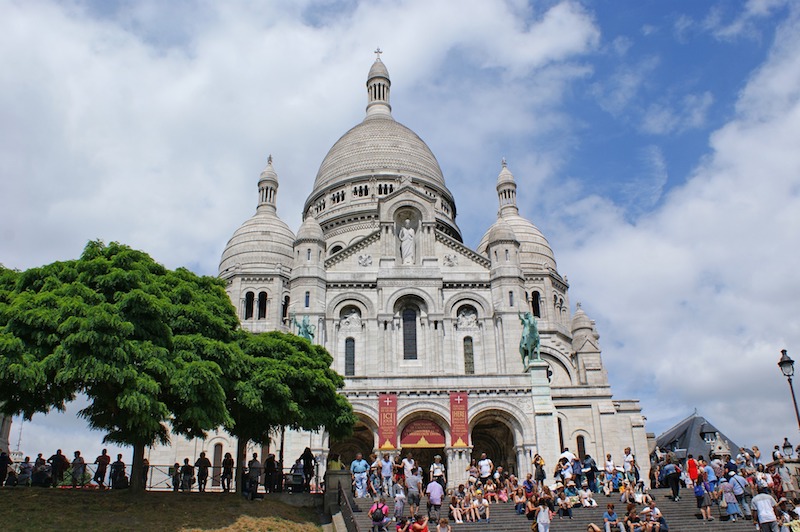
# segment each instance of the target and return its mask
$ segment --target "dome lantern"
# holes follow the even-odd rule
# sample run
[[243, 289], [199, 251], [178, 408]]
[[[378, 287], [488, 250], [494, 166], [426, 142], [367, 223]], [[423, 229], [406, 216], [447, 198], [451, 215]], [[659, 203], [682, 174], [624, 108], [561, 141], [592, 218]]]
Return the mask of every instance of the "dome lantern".
[[389, 103], [389, 96], [391, 83], [387, 68], [380, 58], [381, 51], [379, 47], [375, 52], [376, 58], [369, 72], [367, 81], [368, 103], [366, 110], [368, 118], [375, 116], [391, 117], [391, 107]]
[[258, 183], [259, 199], [257, 210], [261, 210], [265, 209], [269, 210], [276, 211], [276, 200], [278, 185], [278, 177], [272, 165], [272, 157], [271, 153], [268, 157], [267, 165], [260, 175]]
[[497, 179], [497, 189], [499, 204], [499, 214], [518, 214], [518, 210], [516, 200], [516, 188], [517, 188], [513, 174], [508, 170], [506, 159], [502, 158], [502, 168]]

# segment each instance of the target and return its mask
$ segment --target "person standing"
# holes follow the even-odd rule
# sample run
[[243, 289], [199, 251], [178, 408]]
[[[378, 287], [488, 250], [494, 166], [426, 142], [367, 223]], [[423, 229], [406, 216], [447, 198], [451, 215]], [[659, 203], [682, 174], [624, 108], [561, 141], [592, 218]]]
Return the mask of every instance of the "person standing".
[[74, 458], [72, 462], [72, 475], [71, 473], [72, 481], [72, 487], [76, 488], [79, 483], [82, 488], [84, 485], [84, 475], [86, 467], [85, 461], [83, 457], [81, 456], [80, 451], [74, 451]]
[[4, 486], [8, 473], [8, 469], [13, 463], [13, 462], [9, 455], [3, 450], [0, 454], [0, 487]]
[[407, 499], [409, 506], [411, 516], [417, 515], [417, 512], [420, 504], [422, 485], [421, 470], [417, 469], [412, 472], [412, 474], [406, 477]]
[[428, 517], [438, 521], [442, 504], [442, 500], [444, 495], [444, 489], [439, 481], [433, 480], [427, 485], [426, 492], [428, 499], [428, 512], [427, 510]]
[[771, 494], [769, 488], [759, 488], [758, 495], [754, 496], [751, 502], [751, 508], [754, 512], [761, 532], [779, 532], [779, 528], [775, 511], [777, 503]]
[[64, 479], [64, 475], [69, 464], [68, 460], [62, 453], [61, 449], [58, 449], [55, 454], [50, 457], [47, 461], [51, 465], [52, 477], [52, 486], [57, 487]]
[[30, 460], [30, 457], [26, 456], [24, 461], [20, 464], [19, 469], [18, 481], [19, 485], [28, 486], [31, 484], [31, 479], [33, 471], [33, 464]]
[[142, 467], [141, 473], [142, 471], [142, 476], [141, 478], [143, 487], [146, 488], [148, 483], [149, 471], [150, 466], [148, 458], [144, 456], [143, 460]]
[[173, 492], [178, 492], [181, 487], [181, 466], [177, 461], [170, 470], [171, 475]]
[[277, 467], [277, 462], [273, 453], [269, 453], [264, 462], [264, 485], [266, 494], [276, 491]]
[[125, 471], [125, 465], [122, 459], [122, 454], [117, 454], [117, 460], [111, 464], [110, 473], [110, 483], [112, 489], [120, 489], [127, 486], [124, 485]]
[[252, 500], [257, 492], [262, 472], [262, 467], [260, 462], [257, 457], [258, 457], [257, 453], [253, 453], [252, 458], [248, 463], [247, 490], [250, 495], [250, 499]]
[[412, 475], [416, 470], [416, 463], [411, 452], [409, 452], [406, 456], [401, 462], [403, 470], [403, 474], [406, 479]]
[[481, 484], [485, 485], [487, 480], [491, 478], [494, 469], [494, 465], [492, 461], [488, 458], [485, 452], [481, 454], [481, 458], [478, 463], [478, 466]]
[[184, 465], [180, 468], [181, 474], [181, 490], [185, 492], [190, 492], [194, 479], [194, 467], [190, 463], [189, 457], [184, 459]]
[[198, 491], [201, 492], [205, 492], [207, 484], [211, 463], [206, 456], [205, 452], [201, 452], [199, 457], [196, 461], [194, 465], [197, 469]]
[[110, 458], [107, 453], [107, 449], [103, 449], [100, 454], [96, 459], [94, 463], [98, 466], [97, 467], [93, 480], [98, 484], [100, 490], [105, 489], [105, 478], [107, 471], [108, 466], [110, 463]]
[[394, 463], [391, 459], [389, 453], [385, 453], [379, 462], [381, 473], [382, 485], [381, 490], [383, 495], [387, 497], [394, 497], [393, 483]]
[[363, 459], [363, 455], [361, 453], [357, 453], [356, 457], [352, 462], [350, 468], [352, 478], [356, 493], [356, 497], [363, 498], [367, 496], [367, 473], [370, 467], [367, 461]]
[[222, 468], [221, 481], [223, 492], [227, 493], [230, 491], [232, 476], [233, 478], [234, 461], [230, 452], [226, 453], [222, 462]]
[[306, 447], [301, 456], [302, 464], [302, 469], [304, 481], [304, 490], [310, 492], [310, 487], [311, 479], [313, 478], [316, 461], [314, 456], [309, 447]]
[[440, 485], [444, 491], [446, 484], [445, 467], [442, 463], [442, 459], [440, 455], [434, 455], [434, 461], [430, 467], [430, 478], [440, 484]]

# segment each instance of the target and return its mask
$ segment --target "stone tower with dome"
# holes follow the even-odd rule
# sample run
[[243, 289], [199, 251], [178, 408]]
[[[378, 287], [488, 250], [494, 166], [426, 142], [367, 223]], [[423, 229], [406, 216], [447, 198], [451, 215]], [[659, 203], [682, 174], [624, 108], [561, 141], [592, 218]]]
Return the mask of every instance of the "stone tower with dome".
[[[329, 453], [339, 453], [347, 464], [357, 452], [413, 453], [425, 468], [436, 453], [444, 456], [450, 484], [464, 483], [469, 462], [484, 452], [496, 463], [524, 478], [536, 453], [544, 456], [549, 474], [563, 449], [603, 458], [607, 452], [620, 459], [626, 446], [642, 459], [642, 474], [646, 474], [648, 450], [643, 418], [638, 401], [614, 399], [602, 361], [596, 327], [579, 305], [571, 315], [567, 279], [559, 273], [553, 251], [541, 231], [518, 212], [515, 178], [504, 160], [495, 184], [499, 205], [497, 220], [486, 232], [475, 251], [464, 244], [456, 219], [457, 207], [435, 156], [419, 136], [393, 118], [390, 102], [391, 81], [386, 66], [378, 56], [368, 73], [366, 117], [337, 141], [323, 159], [304, 208], [303, 221], [296, 234], [278, 217], [278, 176], [270, 159], [259, 179], [257, 212], [235, 232], [223, 252], [219, 272], [245, 329], [255, 332], [274, 330], [296, 332], [295, 324], [304, 319], [314, 325], [314, 339], [334, 356], [333, 368], [346, 378], [345, 393], [360, 420], [351, 439], [331, 442], [326, 433], [286, 433], [283, 446], [287, 468], [307, 445], [324, 465]], [[235, 442], [220, 430], [202, 442], [175, 441], [173, 447], [152, 449], [150, 463], [172, 463], [205, 450], [217, 464], [223, 453], [235, 451]], [[522, 326], [519, 314], [527, 312], [536, 318], [540, 340], [540, 357], [523, 364], [519, 348]], [[280, 440], [269, 451], [277, 452]]]

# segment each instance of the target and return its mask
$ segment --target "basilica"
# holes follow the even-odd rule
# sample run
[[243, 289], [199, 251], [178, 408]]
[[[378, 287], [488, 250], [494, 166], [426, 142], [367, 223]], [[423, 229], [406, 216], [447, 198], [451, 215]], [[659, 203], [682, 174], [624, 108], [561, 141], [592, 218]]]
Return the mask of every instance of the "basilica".
[[[344, 393], [360, 419], [350, 439], [333, 441], [324, 433], [287, 432], [261, 453], [284, 451], [286, 468], [309, 446], [323, 471], [329, 455], [337, 452], [346, 464], [358, 453], [412, 453], [424, 467], [438, 454], [444, 458], [450, 485], [465, 482], [470, 461], [485, 452], [495, 464], [524, 477], [537, 453], [546, 459], [548, 479], [563, 448], [603, 460], [608, 452], [619, 462], [624, 448], [631, 447], [646, 476], [649, 465], [644, 419], [638, 400], [614, 398], [602, 360], [595, 324], [578, 305], [571, 313], [567, 279], [558, 270], [553, 250], [538, 228], [519, 213], [515, 178], [504, 160], [496, 177], [497, 217], [474, 250], [465, 245], [457, 221], [457, 206], [434, 154], [414, 131], [394, 120], [390, 103], [391, 80], [379, 56], [370, 68], [366, 85], [366, 116], [335, 143], [324, 158], [304, 207], [303, 222], [295, 234], [279, 216], [279, 179], [271, 157], [258, 180], [256, 213], [235, 231], [221, 257], [219, 274], [246, 330], [300, 332], [332, 353], [334, 369], [345, 377]], [[152, 448], [149, 462], [169, 464], [205, 451], [217, 466], [224, 452], [235, 453], [236, 441], [220, 430], [201, 441], [175, 438], [171, 447]], [[521, 357], [520, 342], [526, 312], [535, 318], [540, 340], [538, 356]]]

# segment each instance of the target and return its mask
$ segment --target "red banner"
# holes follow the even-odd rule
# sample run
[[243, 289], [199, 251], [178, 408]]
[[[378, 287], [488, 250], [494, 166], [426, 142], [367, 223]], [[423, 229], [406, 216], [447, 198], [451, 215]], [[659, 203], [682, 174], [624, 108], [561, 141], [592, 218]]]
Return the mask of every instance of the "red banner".
[[397, 435], [397, 394], [379, 394], [379, 424], [378, 428], [379, 438], [379, 449], [384, 450], [391, 450], [396, 449]]
[[406, 448], [437, 448], [445, 446], [445, 435], [443, 430], [435, 422], [425, 419], [419, 419], [411, 422], [404, 428], [401, 434], [401, 447]]
[[451, 433], [451, 443], [452, 447], [467, 447], [469, 443], [468, 403], [468, 396], [466, 392], [450, 392]]

